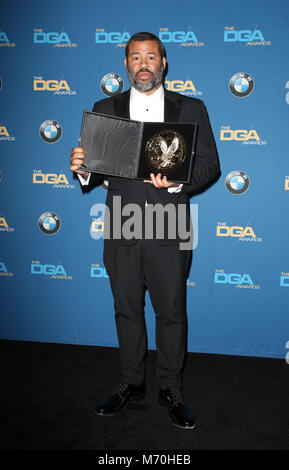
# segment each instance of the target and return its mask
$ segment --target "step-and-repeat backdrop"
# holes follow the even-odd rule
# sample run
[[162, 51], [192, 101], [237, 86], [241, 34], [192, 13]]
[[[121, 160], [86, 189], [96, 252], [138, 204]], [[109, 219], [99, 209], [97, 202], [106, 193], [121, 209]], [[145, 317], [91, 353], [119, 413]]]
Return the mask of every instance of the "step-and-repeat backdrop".
[[[188, 281], [188, 351], [285, 358], [289, 349], [289, 211], [288, 111], [289, 105], [288, 1], [282, 0], [268, 2], [253, 0], [236, 4], [229, 1], [176, 2], [147, 0], [141, 4], [132, 1], [80, 2], [64, 0], [54, 5], [33, 0], [27, 3], [13, 0], [2, 6], [0, 24], [0, 272], [1, 306], [0, 337], [8, 339], [110, 346], [117, 346], [112, 295], [102, 259], [103, 243], [103, 227], [99, 205], [105, 203], [106, 187], [100, 187], [87, 194], [82, 194], [78, 180], [69, 170], [70, 149], [78, 144], [83, 110], [91, 110], [94, 102], [129, 88], [123, 62], [125, 42], [136, 31], [150, 31], [159, 36], [166, 48], [169, 67], [165, 85], [169, 89], [204, 101], [207, 107], [220, 156], [222, 176], [212, 188], [190, 200], [194, 231], [193, 262]], [[150, 348], [155, 349], [154, 313], [147, 294], [146, 315]]]

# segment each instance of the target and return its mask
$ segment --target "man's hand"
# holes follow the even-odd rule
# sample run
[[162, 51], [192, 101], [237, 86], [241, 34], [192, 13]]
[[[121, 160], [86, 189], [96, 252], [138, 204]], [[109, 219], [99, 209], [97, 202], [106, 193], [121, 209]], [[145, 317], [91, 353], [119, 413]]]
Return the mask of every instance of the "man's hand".
[[152, 173], [150, 174], [151, 180], [144, 180], [144, 182], [147, 182], [152, 184], [157, 188], [159, 189], [164, 188], [176, 187], [180, 185], [178, 183], [170, 182], [167, 181], [167, 177], [165, 176], [162, 177], [160, 173], [159, 172], [156, 176]]
[[89, 174], [89, 173], [82, 170], [79, 170], [79, 167], [84, 163], [85, 151], [82, 147], [74, 147], [71, 152], [70, 159], [70, 167], [71, 171], [78, 173], [86, 179], [88, 178]]

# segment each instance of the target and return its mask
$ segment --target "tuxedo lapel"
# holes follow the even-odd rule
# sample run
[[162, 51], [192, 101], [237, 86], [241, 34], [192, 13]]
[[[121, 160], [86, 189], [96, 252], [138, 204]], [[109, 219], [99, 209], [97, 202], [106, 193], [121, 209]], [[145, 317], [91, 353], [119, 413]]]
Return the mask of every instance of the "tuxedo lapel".
[[130, 117], [129, 108], [130, 90], [126, 91], [126, 92], [119, 94], [114, 97], [114, 102], [115, 116], [120, 117], [129, 119]]
[[164, 121], [167, 122], [178, 122], [181, 110], [182, 102], [181, 96], [176, 94], [177, 93], [172, 93], [168, 92], [165, 88], [164, 93], [164, 101], [165, 99], [164, 108]]

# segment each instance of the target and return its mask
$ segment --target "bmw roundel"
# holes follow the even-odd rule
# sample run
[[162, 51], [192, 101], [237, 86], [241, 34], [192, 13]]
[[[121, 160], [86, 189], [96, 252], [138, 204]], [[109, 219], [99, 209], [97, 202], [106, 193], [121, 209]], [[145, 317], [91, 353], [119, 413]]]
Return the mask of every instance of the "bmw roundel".
[[107, 73], [101, 80], [101, 84], [100, 84], [102, 92], [108, 96], [112, 96], [121, 92], [123, 88], [124, 84], [123, 80], [118, 74], [114, 73]]
[[60, 125], [57, 121], [51, 120], [45, 120], [41, 125], [39, 130], [41, 138], [47, 143], [54, 143], [58, 141], [61, 138], [62, 134], [62, 129]]
[[237, 97], [245, 97], [249, 95], [253, 90], [254, 86], [254, 82], [253, 77], [246, 73], [241, 72], [243, 73], [238, 73], [232, 76], [229, 82], [229, 88], [232, 94]]
[[226, 187], [228, 191], [234, 194], [241, 194], [247, 191], [248, 188], [250, 184], [250, 181], [248, 175], [242, 171], [238, 170], [236, 170], [231, 172], [226, 176], [225, 183]]
[[60, 219], [58, 215], [52, 212], [44, 212], [40, 217], [39, 216], [38, 225], [41, 231], [46, 234], [49, 235], [55, 234], [59, 229], [61, 224]]

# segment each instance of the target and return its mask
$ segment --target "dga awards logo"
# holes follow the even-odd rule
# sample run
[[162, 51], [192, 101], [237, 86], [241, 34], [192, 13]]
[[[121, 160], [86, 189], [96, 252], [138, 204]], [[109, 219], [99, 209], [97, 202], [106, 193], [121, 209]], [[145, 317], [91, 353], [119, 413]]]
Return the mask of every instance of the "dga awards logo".
[[15, 142], [16, 140], [15, 136], [11, 136], [9, 132], [8, 131], [6, 126], [0, 125], [0, 141]]
[[197, 90], [194, 83], [190, 80], [170, 80], [172, 81], [166, 80], [164, 84], [166, 89], [177, 92], [181, 93], [182, 95], [191, 96], [200, 96], [204, 93], [200, 90]]
[[124, 84], [123, 80], [120, 75], [119, 75], [115, 73], [106, 73], [101, 80], [100, 86], [103, 93], [108, 96], [112, 96], [118, 94], [119, 92], [120, 94], [123, 89]]
[[44, 80], [42, 76], [38, 77], [34, 76], [33, 83], [33, 90], [39, 92], [53, 92], [54, 95], [63, 95], [67, 96], [76, 95], [76, 90], [71, 90], [67, 80], [62, 79], [60, 80], [51, 79], [47, 80]]
[[270, 46], [272, 41], [266, 41], [261, 30], [256, 28], [253, 30], [248, 29], [246, 30], [236, 30], [233, 25], [229, 27], [227, 25], [224, 30], [224, 42], [231, 43], [241, 43], [247, 46]]
[[280, 279], [280, 287], [289, 287], [289, 272], [281, 272]]
[[246, 97], [251, 94], [254, 88], [254, 82], [253, 78], [249, 74], [242, 72], [241, 73], [237, 73], [232, 76], [229, 82], [229, 88], [232, 94], [237, 97], [241, 98]]
[[9, 226], [5, 217], [1, 216], [0, 217], [0, 231], [5, 232], [14, 232], [14, 228]]
[[13, 277], [14, 275], [14, 273], [13, 272], [9, 272], [4, 262], [2, 261], [0, 261], [0, 276], [7, 277]]
[[97, 45], [104, 44], [112, 44], [116, 46], [117, 47], [124, 47], [126, 43], [129, 39], [131, 35], [130, 34], [130, 33], [125, 31], [121, 32], [106, 32], [104, 28], [96, 28], [95, 33], [95, 42]]
[[249, 178], [247, 174], [240, 170], [236, 170], [231, 172], [226, 176], [225, 183], [226, 187], [229, 192], [233, 194], [242, 194], [248, 190], [250, 183], [250, 182]]
[[252, 129], [231, 129], [230, 126], [221, 126], [220, 135], [220, 141], [230, 142], [235, 141], [240, 142], [244, 145], [266, 145], [267, 141], [261, 139], [259, 134], [256, 129], [250, 128]]
[[10, 41], [6, 33], [2, 31], [0, 31], [0, 47], [15, 47], [16, 45], [15, 43]]
[[191, 26], [190, 25], [187, 31], [171, 31], [166, 27], [159, 28], [159, 39], [164, 43], [171, 43], [176, 44], [183, 47], [200, 47], [204, 46], [204, 42], [200, 42], [197, 37], [194, 31], [190, 30]]
[[62, 128], [60, 124], [56, 121], [52, 120], [45, 120], [41, 125], [39, 130], [40, 136], [46, 143], [55, 143], [61, 138], [62, 134]]
[[104, 278], [108, 278], [108, 275], [106, 270], [105, 267], [100, 266], [100, 264], [93, 264], [92, 262], [90, 270], [90, 277], [93, 278], [97, 278], [99, 279]]
[[[98, 240], [104, 237], [104, 224], [106, 208], [106, 205], [101, 203], [97, 203], [92, 206], [90, 210], [90, 216], [92, 217], [92, 221], [90, 227], [90, 234], [93, 239]], [[116, 209], [120, 210], [120, 206]]]
[[66, 174], [62, 173], [62, 169], [59, 173], [45, 173], [41, 170], [33, 170], [33, 174], [32, 178], [33, 184], [48, 185], [53, 188], [62, 189], [74, 189], [76, 185], [71, 185], [68, 180]]
[[257, 237], [255, 231], [251, 225], [243, 226], [236, 226], [238, 225], [231, 226], [224, 222], [217, 222], [216, 235], [218, 237], [222, 237], [226, 239], [231, 238], [239, 240], [237, 241], [250, 242], [261, 242], [263, 241], [261, 237]]
[[244, 274], [236, 273], [227, 273], [222, 269], [215, 269], [214, 278], [214, 283], [220, 285], [220, 284], [225, 285], [230, 285], [240, 289], [246, 289], [259, 290], [261, 285], [254, 284], [252, 277], [249, 273], [242, 273]]
[[63, 31], [59, 33], [57, 32], [44, 32], [43, 29], [39, 28], [34, 28], [33, 41], [34, 44], [44, 44], [53, 45], [53, 47], [77, 47], [77, 43], [75, 43], [71, 42], [70, 38], [67, 32]]
[[50, 212], [45, 212], [39, 217], [38, 222], [39, 229], [45, 234], [48, 235], [53, 235], [58, 232], [59, 228], [60, 230], [61, 222], [59, 217], [56, 213]]
[[38, 260], [32, 260], [31, 265], [30, 272], [32, 275], [49, 276], [49, 279], [59, 279], [72, 280], [72, 276], [68, 274], [65, 268], [64, 267], [60, 262], [56, 265], [52, 264], [43, 264]]
[[[289, 190], [289, 176], [287, 176], [286, 175], [285, 180], [284, 190]], [[1, 182], [1, 178], [0, 180]]]

